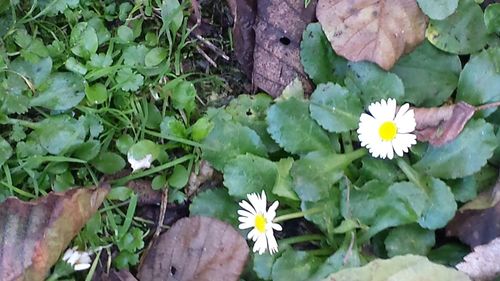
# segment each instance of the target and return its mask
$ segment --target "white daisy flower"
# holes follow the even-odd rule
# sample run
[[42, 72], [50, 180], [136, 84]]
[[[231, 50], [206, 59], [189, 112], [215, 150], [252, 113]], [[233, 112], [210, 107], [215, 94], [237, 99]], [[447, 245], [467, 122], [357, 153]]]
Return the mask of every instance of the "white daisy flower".
[[399, 156], [403, 156], [412, 145], [416, 144], [416, 135], [411, 133], [415, 130], [416, 124], [413, 110], [409, 110], [409, 104], [402, 105], [397, 113], [396, 99], [388, 99], [387, 102], [384, 100], [370, 104], [368, 110], [370, 114], [363, 113], [360, 118], [359, 128], [357, 131], [361, 142], [361, 146], [368, 148], [373, 157], [379, 157], [383, 159], [387, 158], [392, 159], [394, 156], [394, 152]]
[[248, 238], [254, 241], [253, 251], [263, 255], [266, 249], [269, 249], [270, 254], [275, 254], [278, 250], [278, 245], [273, 233], [273, 230], [281, 231], [282, 227], [278, 224], [273, 222], [279, 202], [275, 201], [267, 210], [266, 194], [263, 190], [261, 196], [255, 193], [249, 194], [247, 196], [249, 202], [242, 200], [239, 204], [243, 209], [238, 211], [240, 224], [238, 228], [243, 229], [253, 228], [248, 234]]
[[90, 268], [92, 261], [90, 257], [90, 253], [89, 252], [81, 251], [77, 251], [77, 247], [74, 247], [74, 248], [66, 250], [64, 254], [62, 259], [73, 267], [75, 271], [85, 270], [89, 268]]

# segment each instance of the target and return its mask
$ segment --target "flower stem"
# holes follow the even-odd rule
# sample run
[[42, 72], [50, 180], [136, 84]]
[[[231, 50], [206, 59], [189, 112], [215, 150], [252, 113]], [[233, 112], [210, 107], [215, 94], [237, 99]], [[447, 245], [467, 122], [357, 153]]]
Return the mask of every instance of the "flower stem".
[[341, 134], [342, 140], [342, 142], [344, 149], [345, 152], [348, 153], [353, 151], [353, 147], [351, 137], [349, 132], [344, 132]]
[[288, 220], [299, 218], [301, 218], [307, 215], [310, 215], [318, 213], [323, 211], [323, 208], [317, 207], [316, 208], [312, 208], [305, 211], [298, 212], [292, 213], [287, 214], [276, 217], [273, 221], [275, 223]]
[[280, 247], [287, 245], [299, 243], [312, 241], [317, 240], [321, 240], [325, 237], [324, 236], [317, 234], [307, 234], [309, 235], [305, 235], [287, 238], [280, 241]]
[[405, 160], [401, 158], [397, 158], [397, 162], [398, 166], [411, 182], [425, 190], [427, 189], [426, 185], [422, 180], [418, 172], [413, 169]]
[[478, 111], [487, 109], [496, 107], [500, 107], [500, 102], [494, 102], [492, 103], [484, 104], [480, 106], [475, 107], [475, 110]]

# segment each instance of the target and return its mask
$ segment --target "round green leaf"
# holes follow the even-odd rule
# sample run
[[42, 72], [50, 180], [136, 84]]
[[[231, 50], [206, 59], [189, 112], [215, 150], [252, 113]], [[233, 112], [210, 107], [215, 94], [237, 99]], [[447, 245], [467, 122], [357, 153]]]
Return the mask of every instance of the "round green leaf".
[[436, 47], [444, 51], [456, 54], [469, 54], [480, 50], [486, 45], [488, 38], [487, 30], [485, 25], [481, 8], [474, 0], [460, 0], [456, 12], [442, 21], [435, 20], [431, 20], [426, 31], [426, 37]]
[[195, 102], [196, 94], [196, 90], [194, 86], [191, 82], [185, 81], [181, 81], [172, 91], [172, 104], [175, 109], [180, 110], [185, 110], [189, 115], [193, 111], [196, 105]]
[[190, 127], [191, 133], [191, 139], [198, 142], [203, 140], [209, 133], [212, 129], [213, 128], [213, 124], [207, 117], [203, 117], [199, 119]]
[[129, 135], [121, 135], [116, 141], [116, 146], [119, 152], [123, 154], [127, 154], [128, 151], [133, 144], [134, 142], [133, 138]]
[[58, 73], [54, 73], [50, 76], [47, 88], [40, 92], [30, 100], [30, 106], [40, 106], [52, 110], [59, 110], [61, 111], [70, 109], [75, 106], [78, 105], [85, 95], [84, 90], [84, 81], [82, 77], [73, 73], [65, 73], [62, 72]]
[[71, 32], [70, 39], [70, 43], [72, 47], [71, 50], [73, 54], [80, 57], [88, 59], [93, 54], [95, 54], [98, 48], [98, 39], [97, 34], [95, 29], [86, 22], [81, 22], [74, 26]]
[[[36, 87], [40, 86], [44, 82], [46, 81], [49, 76], [51, 72], [53, 63], [51, 57], [42, 58], [38, 62], [34, 63], [25, 61], [21, 56], [12, 61], [9, 67], [11, 70], [16, 72], [28, 78], [33, 84]], [[22, 80], [19, 82], [24, 83]]]
[[463, 178], [452, 180], [448, 180], [447, 183], [450, 187], [454, 195], [456, 201], [464, 203], [474, 199], [477, 195], [478, 183], [474, 176], [468, 176]]
[[186, 138], [187, 136], [187, 131], [182, 121], [179, 120], [172, 116], [165, 116], [163, 120], [160, 125], [161, 133], [162, 135], [167, 136], [171, 136], [175, 137]]
[[95, 140], [90, 140], [86, 142], [81, 144], [76, 147], [73, 153], [73, 156], [79, 159], [86, 160], [84, 161], [89, 161], [95, 158], [99, 154], [101, 147], [101, 145], [99, 141]]
[[425, 42], [409, 54], [401, 58], [394, 67], [392, 71], [402, 79], [405, 89], [405, 93], [404, 97], [401, 101], [406, 101], [418, 106], [439, 106], [452, 95], [457, 85], [461, 69], [461, 63], [458, 56], [446, 53], [434, 48], [429, 42]]
[[0, 138], [0, 167], [12, 156], [13, 152], [13, 151], [10, 145], [6, 140], [1, 137]]
[[[457, 99], [462, 100], [473, 105], [480, 105], [486, 103], [500, 101], [500, 95], [498, 94], [500, 90], [500, 73], [497, 69], [494, 62], [494, 57], [500, 57], [500, 47], [486, 49], [478, 54], [472, 55], [471, 58], [465, 66], [460, 76], [458, 87]], [[491, 114], [495, 109], [482, 111], [480, 112], [485, 116]]]
[[66, 115], [60, 115], [58, 116], [50, 117], [45, 119], [41, 122], [39, 127], [36, 128], [34, 132], [38, 138], [40, 145], [49, 153], [54, 155], [63, 154], [73, 147], [83, 143], [86, 135], [86, 131], [82, 121], [80, 122]]
[[356, 129], [358, 126], [360, 116], [363, 111], [363, 108], [359, 99], [356, 95], [351, 94], [344, 88], [339, 85], [331, 83], [318, 85], [311, 97], [310, 108], [311, 116], [324, 128], [331, 132], [343, 132]]
[[300, 49], [300, 53], [301, 61], [305, 71], [313, 81], [316, 84], [331, 82], [335, 82], [339, 83], [343, 81], [345, 77], [346, 65], [346, 60], [343, 58], [336, 55], [332, 48], [319, 23], [311, 23], [306, 28], [303, 34]]
[[417, 0], [418, 4], [424, 13], [432, 19], [438, 20], [442, 20], [454, 13], [458, 6], [459, 0]]
[[435, 243], [435, 235], [433, 231], [423, 229], [414, 223], [409, 225], [401, 226], [391, 230], [385, 240], [385, 245], [389, 257], [392, 257], [400, 255], [410, 254], [426, 256]]
[[[360, 92], [360, 98], [364, 106], [366, 106], [373, 102], [383, 99], [392, 98], [399, 100], [404, 96], [404, 87], [403, 83], [399, 77], [393, 73], [387, 72], [376, 65], [368, 62], [349, 62], [346, 81], [346, 85], [351, 85], [356, 87]], [[354, 88], [351, 92], [353, 93], [357, 92]]]
[[184, 187], [187, 183], [189, 179], [189, 173], [187, 169], [182, 165], [176, 165], [173, 169], [173, 174], [169, 177], [168, 181], [169, 185], [177, 189], [180, 189]]
[[500, 34], [500, 3], [494, 3], [487, 6], [484, 13], [484, 18], [485, 24], [487, 28], [490, 33], [495, 33]]
[[121, 170], [125, 167], [126, 163], [124, 159], [119, 155], [115, 153], [111, 152], [105, 152], [100, 154], [99, 155], [99, 156], [92, 161], [91, 164], [99, 171], [105, 174], [113, 174]]
[[468, 176], [480, 170], [486, 164], [488, 159], [492, 156], [494, 151], [498, 144], [493, 130], [493, 126], [481, 119], [470, 121], [461, 133], [455, 140], [438, 147], [429, 146], [422, 159], [413, 166], [435, 177], [447, 179], [451, 179]]
[[133, 41], [134, 39], [134, 35], [133, 30], [129, 27], [125, 25], [121, 25], [123, 26], [118, 27], [117, 34], [118, 36], [124, 43], [128, 43]]
[[304, 251], [296, 251], [291, 249], [287, 249], [276, 261], [272, 269], [272, 281], [301, 281], [308, 280], [309, 277], [313, 275], [315, 271], [319, 268], [322, 263], [322, 259]]
[[70, 57], [66, 60], [65, 65], [66, 69], [77, 74], [84, 75], [87, 73], [87, 69], [83, 64], [73, 57]]
[[161, 16], [163, 23], [162, 30], [169, 29], [172, 33], [176, 33], [182, 25], [183, 19], [183, 11], [181, 6], [178, 0], [172, 0], [168, 1], [164, 1], [161, 7]]
[[111, 188], [109, 192], [106, 197], [107, 199], [112, 200], [125, 201], [131, 198], [131, 197], [134, 193], [135, 192], [131, 189], [127, 187], [123, 186], [117, 186], [119, 187], [115, 187]]
[[427, 182], [427, 186], [429, 199], [422, 215], [418, 222], [423, 227], [429, 229], [436, 229], [444, 227], [454, 217], [457, 207], [453, 193], [451, 191], [450, 187], [440, 180], [435, 178], [430, 178]]
[[220, 120], [216, 122], [214, 127], [207, 137], [204, 139], [203, 144], [205, 148], [203, 150], [203, 158], [207, 160], [218, 170], [222, 170], [226, 164], [229, 161], [238, 155], [248, 153], [260, 156], [267, 156], [266, 148], [257, 133], [251, 129], [231, 121]]
[[200, 193], [195, 197], [190, 205], [189, 209], [192, 216], [197, 216], [195, 215], [213, 217], [229, 223], [233, 225], [237, 225], [238, 221], [237, 216], [238, 206], [229, 195], [226, 189], [222, 188], [215, 189], [210, 189], [206, 191]]
[[146, 54], [145, 59], [145, 65], [148, 67], [152, 67], [160, 64], [167, 57], [168, 53], [166, 49], [161, 47], [157, 47], [152, 49]]
[[91, 104], [100, 104], [106, 101], [108, 97], [108, 95], [107, 90], [105, 85], [101, 83], [97, 83], [91, 86], [87, 85], [85, 88], [85, 93], [88, 100]]
[[275, 104], [269, 108], [267, 117], [268, 131], [272, 138], [283, 148], [290, 153], [299, 154], [305, 153], [318, 150], [322, 150], [326, 151], [331, 150], [331, 145], [327, 134], [311, 117], [308, 109], [309, 105], [308, 102], [291, 98]]
[[167, 180], [165, 176], [166, 175], [161, 174], [156, 176], [155, 176], [152, 181], [151, 186], [153, 190], [161, 190], [166, 188], [167, 186]]
[[278, 173], [276, 164], [270, 160], [249, 154], [245, 155], [239, 155], [227, 164], [224, 169], [224, 184], [228, 189], [231, 196], [239, 198], [246, 198], [246, 195], [250, 193], [260, 193], [263, 189], [270, 198]]

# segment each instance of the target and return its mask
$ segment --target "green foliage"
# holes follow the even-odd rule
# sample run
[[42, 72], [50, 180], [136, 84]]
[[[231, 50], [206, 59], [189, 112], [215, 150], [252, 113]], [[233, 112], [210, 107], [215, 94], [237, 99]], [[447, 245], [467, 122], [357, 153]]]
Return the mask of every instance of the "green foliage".
[[484, 12], [484, 18], [485, 24], [487, 28], [490, 33], [495, 33], [500, 34], [500, 3], [495, 3], [486, 7], [485, 11]]
[[426, 37], [436, 47], [444, 51], [456, 54], [467, 54], [479, 51], [487, 44], [487, 30], [485, 25], [481, 8], [474, 0], [460, 0], [456, 12], [443, 20], [435, 20], [431, 19], [426, 31]]
[[435, 235], [433, 231], [423, 229], [415, 224], [406, 225], [398, 227], [391, 230], [385, 240], [385, 245], [389, 257], [392, 257], [400, 255], [411, 254], [425, 256], [435, 244]]
[[419, 6], [426, 15], [435, 20], [442, 20], [453, 14], [457, 8], [459, 0], [417, 0]]
[[291, 249], [287, 249], [276, 261], [272, 269], [272, 281], [296, 281], [307, 280], [318, 268], [321, 264], [322, 260], [321, 259], [303, 251], [295, 251]]
[[205, 191], [197, 195], [190, 206], [190, 211], [191, 215], [208, 216], [216, 218], [234, 225], [238, 224], [237, 215], [238, 206], [224, 188], [218, 188]]

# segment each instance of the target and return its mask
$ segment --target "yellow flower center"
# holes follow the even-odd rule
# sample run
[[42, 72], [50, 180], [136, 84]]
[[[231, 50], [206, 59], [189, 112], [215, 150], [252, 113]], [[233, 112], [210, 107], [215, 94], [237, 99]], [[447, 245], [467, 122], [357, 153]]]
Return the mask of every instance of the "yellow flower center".
[[257, 214], [255, 217], [255, 227], [260, 233], [264, 233], [265, 231], [265, 227], [267, 222], [265, 218], [262, 214]]
[[396, 124], [392, 121], [386, 121], [380, 126], [379, 130], [379, 134], [383, 141], [392, 141], [396, 136], [397, 132], [397, 128]]

